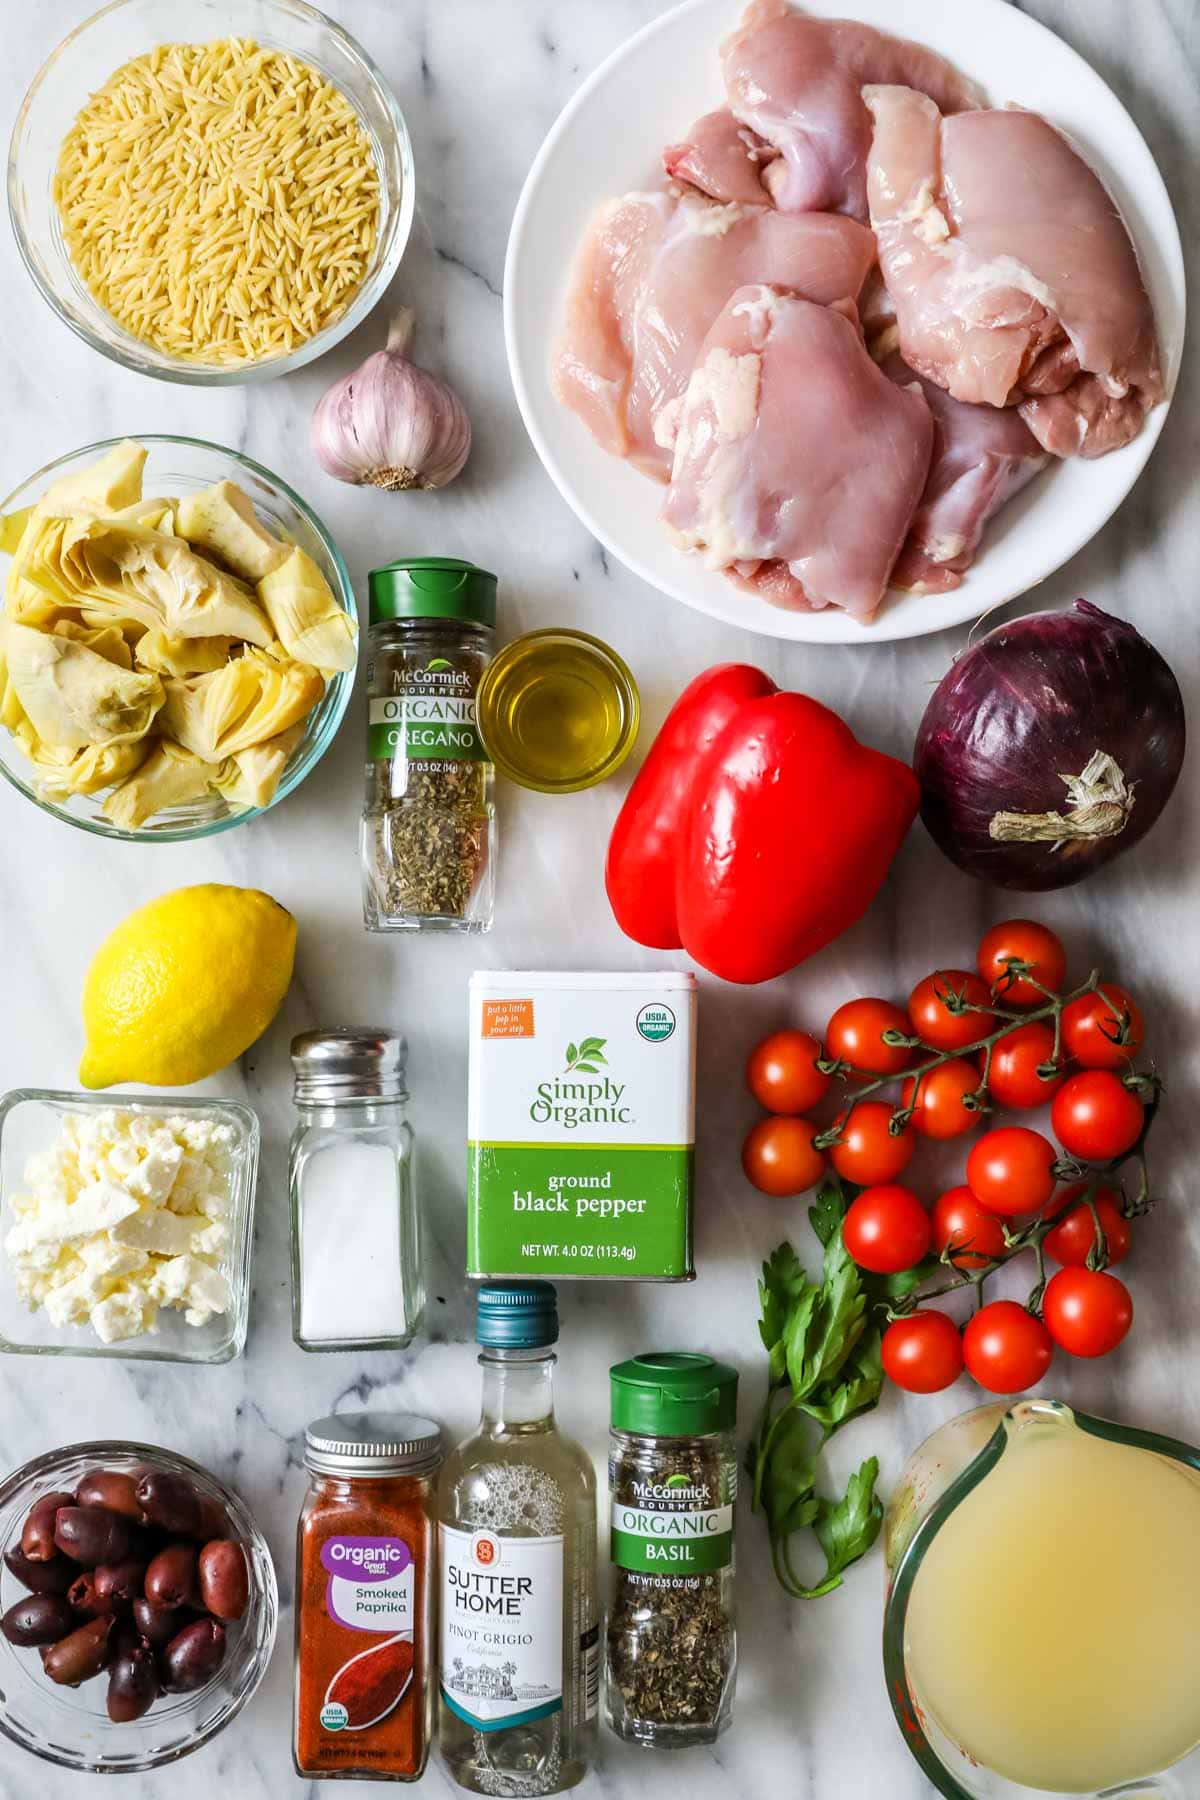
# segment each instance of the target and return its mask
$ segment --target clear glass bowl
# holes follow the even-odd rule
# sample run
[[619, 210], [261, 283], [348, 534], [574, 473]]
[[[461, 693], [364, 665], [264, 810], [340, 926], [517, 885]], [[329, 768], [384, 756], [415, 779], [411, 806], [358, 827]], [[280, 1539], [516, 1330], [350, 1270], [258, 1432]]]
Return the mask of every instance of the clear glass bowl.
[[[40, 292], [60, 318], [88, 344], [124, 367], [164, 380], [209, 386], [232, 386], [282, 375], [319, 357], [361, 324], [383, 295], [399, 266], [411, 229], [416, 197], [411, 143], [402, 113], [370, 56], [340, 26], [303, 0], [115, 0], [71, 31], [52, 54], [31, 85], [18, 112], [11, 139], [8, 172], [9, 209], [18, 249]], [[342, 315], [292, 353], [232, 368], [181, 361], [130, 334], [90, 295], [67, 255], [51, 187], [62, 143], [85, 100], [122, 64], [164, 42], [200, 42], [232, 36], [253, 38], [262, 45], [280, 48], [318, 68], [354, 103], [373, 148], [380, 173], [380, 220], [373, 262], [358, 293]]]
[[[196, 1692], [162, 1696], [139, 1721], [114, 1725], [106, 1715], [104, 1674], [72, 1690], [47, 1681], [36, 1649], [19, 1649], [0, 1635], [0, 1732], [33, 1754], [61, 1766], [96, 1773], [137, 1772], [173, 1762], [204, 1745], [235, 1718], [262, 1680], [270, 1661], [277, 1627], [278, 1591], [269, 1547], [246, 1506], [232, 1490], [188, 1458], [157, 1446], [121, 1441], [97, 1441], [71, 1445], [29, 1461], [0, 1484], [0, 1551], [17, 1545], [26, 1514], [38, 1496], [56, 1489], [73, 1490], [85, 1472], [98, 1467], [125, 1472], [144, 1462], [185, 1476], [227, 1510], [232, 1534], [244, 1545], [250, 1564], [250, 1601], [243, 1619], [229, 1626], [226, 1656], [216, 1675]], [[0, 1608], [6, 1609], [27, 1592], [6, 1567], [0, 1564]]]
[[[180, 496], [229, 478], [245, 491], [268, 526], [280, 536], [300, 546], [317, 564], [343, 608], [354, 618], [358, 618], [351, 576], [332, 536], [304, 500], [276, 474], [234, 450], [199, 439], [143, 433], [135, 439], [149, 451], [144, 472], [144, 494]], [[0, 726], [0, 773], [44, 811], [95, 834], [128, 842], [171, 842], [206, 837], [258, 817], [266, 808], [233, 808], [217, 793], [176, 808], [165, 809], [136, 830], [117, 827], [101, 811], [105, 795], [75, 796], [61, 803], [39, 792], [38, 773], [9, 732]], [[271, 805], [277, 805], [300, 784], [320, 760], [340, 726], [351, 698], [355, 675], [353, 669], [333, 675], [319, 704], [306, 719], [304, 734], [288, 762]], [[0, 516], [32, 506], [55, 480], [95, 461], [121, 439], [109, 439], [70, 452], [34, 473], [0, 503]]]
[[[1084, 1414], [1054, 1400], [1035, 1399], [1014, 1403], [994, 1402], [960, 1415], [937, 1430], [914, 1452], [893, 1494], [884, 1524], [884, 1549], [889, 1578], [883, 1630], [884, 1673], [888, 1695], [904, 1741], [930, 1783], [947, 1800], [1185, 1800], [1200, 1794], [1200, 1749], [1194, 1750], [1166, 1771], [1095, 1791], [1075, 1789], [1068, 1795], [1020, 1784], [982, 1766], [968, 1750], [954, 1740], [925, 1706], [911, 1675], [906, 1652], [906, 1624], [913, 1587], [927, 1553], [943, 1525], [1001, 1459], [1016, 1433], [1030, 1429], [1078, 1429], [1105, 1440], [1143, 1450], [1200, 1472], [1200, 1451], [1180, 1441]], [[972, 1598], [966, 1592], [960, 1604], [969, 1608]]]
[[[253, 1218], [260, 1136], [258, 1121], [253, 1111], [236, 1103], [195, 1098], [106, 1095], [29, 1089], [11, 1091], [0, 1102], [0, 1352], [222, 1364], [242, 1354], [248, 1327]], [[19, 1293], [2, 1243], [14, 1221], [12, 1199], [24, 1186], [24, 1172], [29, 1157], [48, 1148], [58, 1139], [64, 1115], [113, 1110], [159, 1117], [187, 1115], [230, 1125], [238, 1136], [233, 1153], [234, 1174], [229, 1216], [230, 1246], [220, 1266], [232, 1296], [229, 1311], [193, 1328], [176, 1308], [159, 1308], [155, 1333], [104, 1344], [89, 1324], [54, 1326], [42, 1308], [31, 1312]]]

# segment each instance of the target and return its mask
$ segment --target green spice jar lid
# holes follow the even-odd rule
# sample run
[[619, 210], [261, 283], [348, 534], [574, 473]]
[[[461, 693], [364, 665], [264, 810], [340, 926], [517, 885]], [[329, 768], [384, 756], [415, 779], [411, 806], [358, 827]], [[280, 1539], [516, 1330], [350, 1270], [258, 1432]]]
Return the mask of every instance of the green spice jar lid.
[[735, 1425], [738, 1371], [705, 1354], [660, 1352], [634, 1357], [610, 1369], [612, 1425], [615, 1429], [642, 1435], [667, 1436], [692, 1436], [730, 1429]]
[[369, 623], [400, 618], [438, 618], [457, 619], [493, 628], [496, 621], [497, 575], [466, 561], [454, 558], [416, 557], [399, 559], [369, 572]]

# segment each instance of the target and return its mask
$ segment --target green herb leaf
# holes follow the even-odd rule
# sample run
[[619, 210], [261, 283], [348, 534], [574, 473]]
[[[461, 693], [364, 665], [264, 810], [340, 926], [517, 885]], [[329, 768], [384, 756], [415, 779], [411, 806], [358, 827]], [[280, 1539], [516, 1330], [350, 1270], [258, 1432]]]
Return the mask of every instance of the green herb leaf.
[[579, 1055], [579, 1051], [577, 1047], [574, 1043], [570, 1043], [567, 1048], [566, 1057], [566, 1061], [569, 1068], [575, 1065]]
[[866, 1553], [875, 1542], [881, 1528], [883, 1508], [874, 1488], [878, 1475], [878, 1460], [873, 1456], [866, 1459], [849, 1480], [845, 1495], [837, 1502], [821, 1499], [813, 1527], [826, 1557], [827, 1567], [826, 1583], [838, 1585], [844, 1571]]
[[848, 1208], [849, 1201], [842, 1184], [837, 1178], [830, 1176], [818, 1188], [815, 1204], [809, 1209], [809, 1220], [813, 1230], [824, 1249], [838, 1233]]
[[785, 1332], [792, 1308], [813, 1285], [790, 1244], [784, 1241], [762, 1266], [762, 1276], [759, 1283], [760, 1318], [759, 1325], [760, 1335], [771, 1360], [771, 1383], [774, 1387], [783, 1379], [786, 1366]]
[[599, 1073], [598, 1068], [591, 1062], [580, 1060], [574, 1066], [574, 1070], [590, 1073]]
[[873, 1328], [862, 1336], [844, 1365], [836, 1382], [825, 1384], [810, 1400], [803, 1403], [804, 1412], [823, 1427], [827, 1438], [852, 1418], [871, 1410], [878, 1404], [882, 1392], [881, 1333]]
[[796, 1409], [779, 1414], [774, 1431], [762, 1489], [763, 1503], [772, 1537], [786, 1536], [815, 1522], [820, 1503], [813, 1490], [816, 1465], [816, 1451], [802, 1416]]
[[606, 1060], [601, 1053], [603, 1050], [607, 1040], [596, 1037], [587, 1037], [580, 1044], [580, 1054], [601, 1062]]

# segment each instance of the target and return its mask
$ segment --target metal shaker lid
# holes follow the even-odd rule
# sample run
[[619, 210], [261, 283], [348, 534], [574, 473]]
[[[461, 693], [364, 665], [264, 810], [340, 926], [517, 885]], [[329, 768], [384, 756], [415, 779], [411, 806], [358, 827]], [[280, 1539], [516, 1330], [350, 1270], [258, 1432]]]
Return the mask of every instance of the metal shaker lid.
[[382, 1028], [345, 1026], [309, 1031], [292, 1039], [291, 1057], [295, 1073], [294, 1100], [298, 1105], [359, 1099], [407, 1098], [406, 1073], [407, 1044], [404, 1037]]

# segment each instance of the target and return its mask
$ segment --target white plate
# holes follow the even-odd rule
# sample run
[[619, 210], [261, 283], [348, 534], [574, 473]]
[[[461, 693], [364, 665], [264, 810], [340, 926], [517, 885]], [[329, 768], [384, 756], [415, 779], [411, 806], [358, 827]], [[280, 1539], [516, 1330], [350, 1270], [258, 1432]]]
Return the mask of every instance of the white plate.
[[[533, 164], [514, 216], [505, 272], [505, 327], [510, 370], [525, 424], [546, 469], [575, 513], [607, 549], [647, 582], [708, 615], [778, 638], [819, 642], [866, 642], [920, 635], [971, 619], [1043, 581], [1098, 533], [1136, 481], [1166, 420], [1167, 405], [1157, 408], [1136, 441], [1096, 462], [1072, 461], [1051, 467], [991, 525], [978, 561], [959, 589], [945, 595], [889, 594], [874, 623], [865, 627], [838, 610], [808, 613], [779, 610], [673, 549], [655, 519], [663, 490], [623, 462], [601, 451], [578, 418], [556, 403], [549, 383], [549, 352], [558, 335], [573, 255], [597, 206], [610, 196], [649, 185], [658, 175], [660, 147], [681, 137], [695, 118], [723, 102], [717, 46], [741, 16], [745, 0], [687, 0], [631, 38], [586, 81], [558, 118]], [[1180, 235], [1167, 191], [1144, 139], [1121, 103], [1090, 66], [1054, 34], [1003, 0], [811, 0], [805, 10], [821, 16], [850, 17], [929, 44], [982, 84], [993, 103], [1015, 102], [1038, 111], [1069, 133], [1111, 189], [1134, 236], [1154, 307], [1170, 385], [1177, 370], [1184, 332], [1185, 282]]]

